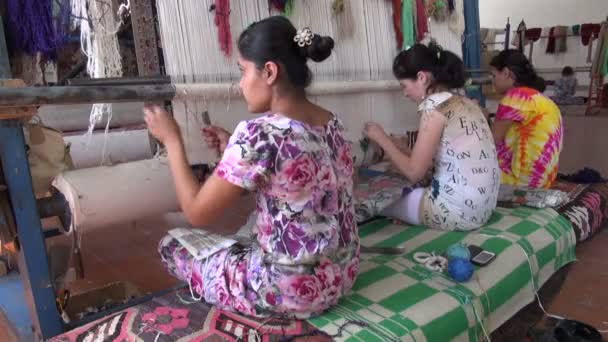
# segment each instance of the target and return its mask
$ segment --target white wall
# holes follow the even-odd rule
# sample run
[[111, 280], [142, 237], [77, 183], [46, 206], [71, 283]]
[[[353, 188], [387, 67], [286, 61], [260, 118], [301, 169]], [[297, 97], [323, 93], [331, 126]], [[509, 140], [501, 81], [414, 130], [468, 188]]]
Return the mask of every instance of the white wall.
[[[484, 28], [504, 28], [508, 17], [510, 18], [511, 28], [511, 38], [522, 19], [526, 22], [527, 28], [541, 27], [548, 28], [559, 25], [569, 26], [586, 23], [599, 23], [608, 17], [608, 0], [511, 0], [507, 1], [501, 0], [479, 0], [480, 14], [480, 26]], [[588, 46], [583, 46], [579, 36], [567, 38], [568, 52], [555, 55], [545, 53], [548, 39], [542, 38], [534, 44], [532, 62], [536, 68], [543, 68], [560, 69], [567, 65], [574, 67], [583, 67], [592, 65], [587, 61], [588, 51]], [[589, 78], [587, 73], [577, 73], [580, 84], [585, 85], [589, 84]], [[541, 73], [545, 79], [557, 79], [561, 74], [557, 73]], [[504, 36], [498, 36], [497, 41], [504, 42]], [[523, 50], [529, 55], [529, 45]]]
[[511, 20], [512, 28], [515, 29], [520, 21], [524, 19], [529, 27], [537, 26], [542, 27], [560, 25], [569, 25], [580, 24], [588, 22], [599, 22], [606, 19], [608, 15], [608, 1], [604, 0], [490, 0], [480, 0], [479, 3], [481, 27], [496, 28], [504, 28], [508, 16]]

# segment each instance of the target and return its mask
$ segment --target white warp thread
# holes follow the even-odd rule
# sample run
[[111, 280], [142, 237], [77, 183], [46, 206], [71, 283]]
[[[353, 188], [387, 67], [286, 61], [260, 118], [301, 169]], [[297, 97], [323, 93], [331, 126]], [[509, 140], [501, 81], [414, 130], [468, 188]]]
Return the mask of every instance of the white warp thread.
[[[71, 0], [71, 8], [74, 19], [73, 26], [80, 28], [80, 38], [81, 48], [87, 59], [87, 72], [91, 78], [99, 78], [118, 77], [122, 76], [122, 67], [120, 51], [117, 36], [119, 25], [111, 0]], [[107, 120], [105, 134], [107, 134], [111, 118], [112, 106], [108, 103], [95, 103], [93, 107], [89, 119], [89, 125], [87, 133], [89, 141], [95, 127], [105, 116]], [[102, 150], [101, 163], [104, 163], [106, 156], [106, 141]]]

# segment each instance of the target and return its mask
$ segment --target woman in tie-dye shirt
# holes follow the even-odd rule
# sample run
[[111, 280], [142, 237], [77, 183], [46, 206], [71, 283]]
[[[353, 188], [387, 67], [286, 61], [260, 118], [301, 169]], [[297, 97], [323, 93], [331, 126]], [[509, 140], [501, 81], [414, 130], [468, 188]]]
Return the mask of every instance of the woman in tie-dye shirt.
[[494, 87], [500, 93], [504, 94], [496, 114], [496, 119], [492, 125], [492, 130], [497, 147], [497, 151], [502, 174], [502, 183], [535, 188], [549, 188], [553, 183], [557, 175], [559, 158], [563, 142], [563, 127], [561, 114], [557, 105], [550, 99], [542, 94], [545, 88], [544, 80], [536, 74], [535, 70], [524, 54], [516, 50], [506, 50], [494, 57], [490, 64]]

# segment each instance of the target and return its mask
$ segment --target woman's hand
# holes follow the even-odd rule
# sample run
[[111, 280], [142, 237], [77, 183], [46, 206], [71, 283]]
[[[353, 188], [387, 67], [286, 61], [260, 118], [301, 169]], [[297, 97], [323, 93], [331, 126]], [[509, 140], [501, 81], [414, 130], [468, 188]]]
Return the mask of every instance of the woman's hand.
[[203, 127], [202, 131], [203, 137], [207, 145], [211, 149], [217, 149], [220, 155], [223, 153], [228, 143], [229, 139], [231, 135], [228, 131], [220, 127], [214, 126]]
[[181, 137], [181, 132], [177, 123], [173, 117], [158, 105], [144, 106], [145, 121], [151, 134], [165, 146], [180, 141]]
[[384, 142], [388, 139], [389, 141], [390, 138], [379, 124], [373, 122], [369, 122], [365, 124], [363, 133], [366, 137], [370, 139], [382, 147]]

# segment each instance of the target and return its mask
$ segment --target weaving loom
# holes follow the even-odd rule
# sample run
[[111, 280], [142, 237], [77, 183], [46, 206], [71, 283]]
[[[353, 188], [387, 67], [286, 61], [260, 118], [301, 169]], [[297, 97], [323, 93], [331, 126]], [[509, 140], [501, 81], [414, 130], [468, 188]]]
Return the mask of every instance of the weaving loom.
[[[228, 1], [172, 0], [156, 0], [156, 7], [164, 58], [164, 67], [170, 81], [104, 79], [90, 85], [81, 84], [67, 87], [7, 89], [0, 90], [0, 108], [50, 104], [103, 103], [138, 101], [149, 102], [172, 101], [173, 114], [182, 128], [189, 160], [193, 166], [215, 162], [218, 156], [200, 143], [200, 128], [206, 124], [202, 113], [208, 112], [212, 123], [230, 129], [239, 121], [250, 118], [235, 82], [239, 79], [235, 58], [234, 37], [249, 24], [270, 14], [267, 0], [246, 0]], [[391, 71], [393, 57], [398, 51], [390, 18], [392, 14], [391, 2], [374, 0], [344, 1], [344, 11], [334, 13], [327, 0], [308, 0], [294, 3], [290, 18], [297, 28], [308, 27], [321, 34], [336, 38], [336, 48], [327, 63], [310, 65], [316, 78], [308, 91], [314, 101], [334, 112], [344, 120], [352, 140], [359, 142], [364, 121], [373, 120], [389, 128], [389, 133], [402, 134], [416, 129], [415, 106], [404, 100]], [[178, 210], [168, 165], [162, 156], [150, 157], [155, 148], [144, 133], [129, 137], [143, 150], [146, 157], [113, 166], [99, 166], [64, 172], [55, 179], [54, 186], [58, 191], [52, 199], [70, 216], [63, 233], [81, 235], [90, 229], [100, 229], [113, 224], [127, 222], [150, 215]], [[483, 311], [490, 319], [485, 328], [491, 331], [528, 302], [535, 284], [540, 285], [558, 268], [572, 259], [573, 238], [567, 230], [562, 219], [549, 210], [537, 213], [518, 211], [513, 214], [499, 213], [498, 230], [513, 229], [513, 218], [520, 218], [530, 226], [538, 227], [539, 235], [555, 233], [548, 249], [543, 243], [532, 243], [532, 253], [544, 253], [542, 261], [530, 264], [531, 283], [521, 277], [521, 293], [507, 309], [491, 306], [480, 299], [474, 307], [487, 306]], [[16, 194], [14, 169], [28, 170], [22, 156], [11, 163], [6, 160], [22, 151], [19, 140], [19, 123], [0, 119], [3, 167], [7, 185], [13, 187], [11, 203], [26, 203], [15, 215], [20, 236], [28, 236], [22, 243], [28, 265], [45, 265], [44, 244], [37, 223], [32, 223], [32, 212], [37, 217], [36, 203], [26, 182]], [[471, 31], [479, 30], [476, 7], [466, 8], [463, 0], [455, 2], [459, 18], [442, 24], [431, 21], [430, 34], [442, 46], [464, 56], [469, 68], [478, 68], [479, 56], [472, 56], [470, 47], [462, 53], [462, 34], [466, 45], [480, 46]], [[33, 317], [40, 336], [46, 339], [68, 328], [61, 323], [54, 306], [54, 292], [44, 284], [45, 270], [28, 271], [24, 273], [32, 279]], [[331, 313], [309, 323], [329, 333], [336, 332], [345, 316], [357, 315], [366, 300], [358, 293], [337, 309], [340, 314]], [[381, 225], [369, 225], [363, 232], [365, 243], [387, 245], [404, 237], [385, 222]], [[473, 339], [483, 335], [483, 323], [466, 303], [460, 303], [467, 322], [466, 329], [447, 336]], [[412, 330], [418, 341], [432, 326], [419, 321], [410, 320], [375, 337], [404, 338], [410, 331], [402, 331], [402, 325]], [[357, 290], [365, 291], [365, 284], [374, 281], [375, 268], [386, 271], [383, 262], [410, 267], [404, 257], [398, 261], [374, 259], [364, 267], [373, 274], [364, 274]], [[84, 128], [111, 126], [111, 110], [108, 104], [93, 108], [91, 119]], [[453, 241], [464, 239], [463, 235], [445, 235], [416, 228], [407, 233], [423, 236], [431, 246], [442, 246], [446, 240]], [[102, 77], [120, 76], [116, 66], [110, 68], [112, 56], [98, 57], [106, 62], [98, 65], [101, 69], [91, 73]], [[105, 41], [91, 42], [92, 51], [113, 45], [109, 36]], [[359, 328], [347, 332], [355, 340], [366, 340], [367, 336]], [[521, 273], [527, 265], [522, 254], [517, 254], [517, 265], [511, 265]], [[519, 244], [529, 247], [525, 241], [500, 247], [515, 255]], [[383, 319], [389, 326], [403, 310], [395, 307], [394, 313]], [[105, 144], [104, 133], [93, 133], [91, 141]], [[105, 34], [111, 33], [114, 23], [105, 23]], [[104, 163], [106, 152], [103, 146], [98, 166]], [[145, 2], [132, 0], [131, 7], [135, 8]], [[81, 8], [90, 1], [79, 1], [74, 8]], [[474, 296], [481, 297], [484, 291], [474, 288]], [[463, 23], [465, 12], [468, 18], [466, 31]], [[493, 315], [493, 309], [509, 311]], [[107, 149], [122, 149], [109, 143]], [[117, 196], [116, 189], [128, 189]], [[459, 304], [452, 298], [450, 303], [455, 307]], [[438, 297], [446, 296], [440, 288]], [[95, 15], [89, 7], [88, 16]], [[151, 76], [144, 71], [140, 76]]]
[[[166, 71], [173, 84], [164, 86], [108, 87], [100, 92], [90, 88], [74, 90], [71, 98], [50, 96], [46, 103], [60, 104], [92, 101], [173, 100], [173, 113], [182, 129], [189, 161], [195, 166], [216, 161], [217, 156], [200, 143], [200, 130], [204, 125], [201, 114], [208, 112], [213, 124], [231, 129], [240, 121], [250, 118], [235, 82], [239, 79], [235, 53], [226, 53], [236, 49], [234, 40], [222, 51], [215, 19], [224, 15], [219, 8], [209, 12], [209, 2], [192, 0], [178, 1], [158, 0], [157, 7]], [[311, 27], [320, 33], [335, 37], [337, 42], [335, 51], [329, 60], [321, 64], [310, 63], [316, 80], [308, 91], [313, 100], [343, 118], [352, 141], [360, 140], [363, 123], [373, 120], [389, 128], [389, 133], [400, 134], [416, 130], [415, 106], [404, 99], [392, 74], [392, 59], [398, 50], [393, 35], [391, 23], [385, 19], [391, 17], [392, 7], [389, 1], [346, 1], [343, 11], [335, 14], [325, 0], [304, 1], [293, 8], [291, 20], [299, 27]], [[116, 199], [112, 205], [126, 212], [107, 215], [94, 198], [103, 198], [108, 195], [103, 189], [132, 187], [165, 193], [171, 183], [167, 165], [160, 157], [145, 161], [133, 161], [129, 164], [111, 169], [101, 167], [61, 174], [54, 185], [68, 200], [72, 214], [72, 229], [101, 228], [108, 224], [123, 222], [126, 217], [135, 218], [177, 209], [177, 201], [173, 198], [160, 206], [129, 208], [143, 194], [135, 191]], [[266, 0], [251, 1], [232, 1], [230, 11], [229, 30], [236, 33], [251, 23], [271, 14]], [[432, 36], [442, 45], [460, 54], [463, 13], [463, 1], [458, 1], [457, 24], [444, 23], [431, 25]], [[104, 46], [113, 46], [110, 36], [115, 25], [104, 15], [100, 38], [81, 31], [81, 39], [91, 55]], [[112, 53], [106, 51], [90, 68], [92, 74], [103, 77], [116, 76]], [[107, 131], [112, 118], [110, 105], [93, 106], [88, 134], [101, 120]], [[148, 156], [155, 147], [149, 148], [146, 135], [132, 134], [129, 138], [132, 145], [141, 149], [137, 155]], [[107, 162], [106, 139], [97, 138], [104, 142], [99, 163]], [[5, 104], [15, 101], [5, 91], [3, 98]], [[131, 174], [160, 175], [132, 179]], [[98, 180], [103, 188], [85, 180], [90, 178]], [[82, 14], [80, 1], [75, 4], [76, 13]], [[96, 12], [89, 9], [88, 16], [93, 19]], [[20, 100], [20, 104], [29, 104], [26, 96]], [[122, 150], [120, 146], [109, 144], [116, 150]], [[44, 100], [44, 96], [36, 96], [38, 101]]]

